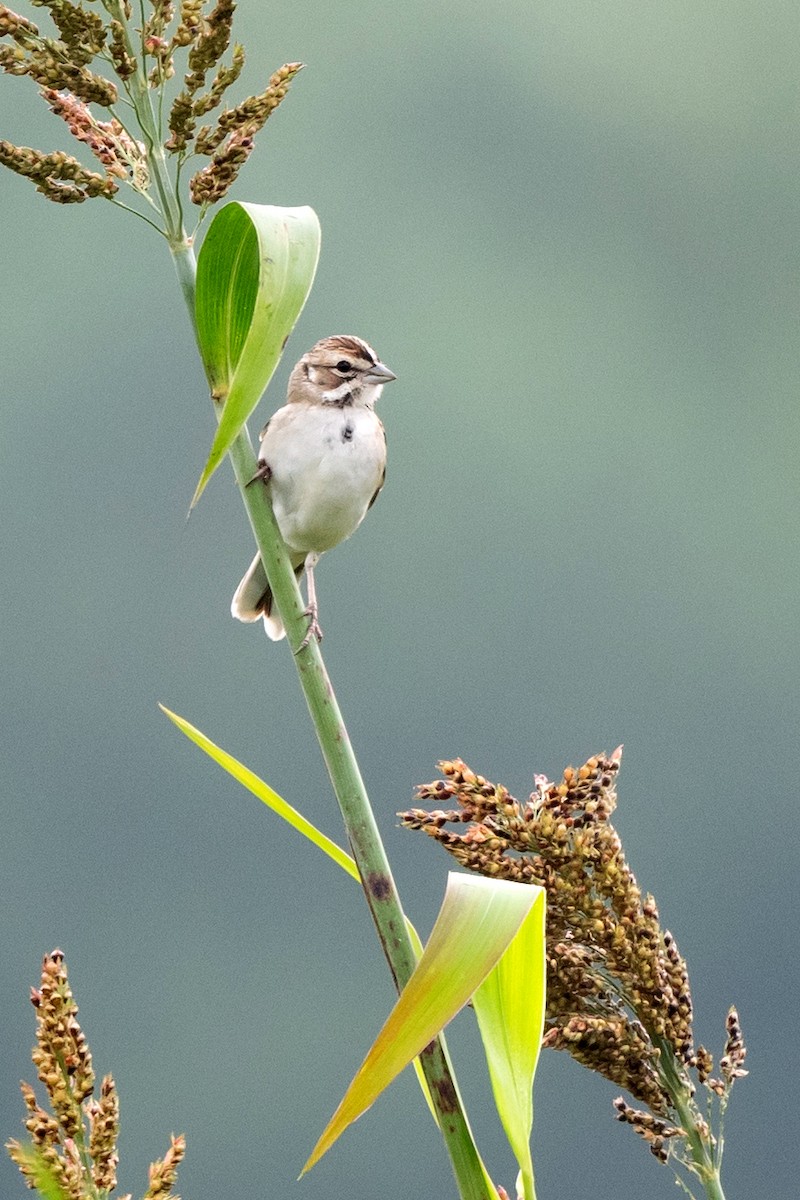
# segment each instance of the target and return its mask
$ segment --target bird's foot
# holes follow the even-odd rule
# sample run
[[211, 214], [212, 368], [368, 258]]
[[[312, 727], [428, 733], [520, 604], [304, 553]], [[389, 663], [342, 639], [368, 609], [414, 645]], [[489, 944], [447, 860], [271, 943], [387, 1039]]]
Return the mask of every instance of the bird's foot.
[[309, 625], [305, 636], [300, 644], [295, 651], [295, 654], [300, 653], [310, 642], [313, 637], [319, 645], [323, 637], [323, 632], [318, 620], [318, 615], [317, 604], [307, 606], [303, 614], [309, 618]]
[[268, 482], [271, 476], [271, 468], [268, 463], [261, 463], [258, 470], [247, 483], [248, 487], [260, 479], [265, 484]]

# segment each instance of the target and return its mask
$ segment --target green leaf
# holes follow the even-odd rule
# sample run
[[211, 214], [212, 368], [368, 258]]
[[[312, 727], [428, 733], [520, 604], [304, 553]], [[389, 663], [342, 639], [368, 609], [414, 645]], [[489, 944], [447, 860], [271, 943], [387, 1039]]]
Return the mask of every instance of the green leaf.
[[541, 890], [533, 886], [450, 872], [443, 904], [424, 952], [394, 1008], [300, 1174], [307, 1172], [324, 1154], [347, 1127], [362, 1114], [410, 1061], [435, 1037], [470, 998], [506, 950], [533, 906], [539, 901]]
[[494, 969], [475, 992], [473, 1002], [485, 1051], [496, 1106], [510, 1145], [520, 1167], [520, 1194], [527, 1200], [536, 1200], [530, 1144], [533, 1116], [532, 1088], [544, 1027], [546, 988], [545, 932], [546, 896], [543, 889], [530, 885], [536, 894], [533, 904], [518, 933]]
[[235, 758], [223, 750], [187, 721], [159, 703], [160, 708], [181, 731], [219, 765], [253, 794], [326, 854], [359, 883], [360, 875], [353, 858], [319, 830], [275, 792], [262, 780]]
[[301, 312], [312, 285], [319, 255], [321, 232], [317, 216], [309, 206], [292, 208], [231, 202], [218, 212], [209, 228], [198, 256], [195, 307], [198, 344], [214, 399], [222, 405], [218, 428], [191, 505], [195, 505], [209, 480], [257, 404], [278, 363], [286, 341]]

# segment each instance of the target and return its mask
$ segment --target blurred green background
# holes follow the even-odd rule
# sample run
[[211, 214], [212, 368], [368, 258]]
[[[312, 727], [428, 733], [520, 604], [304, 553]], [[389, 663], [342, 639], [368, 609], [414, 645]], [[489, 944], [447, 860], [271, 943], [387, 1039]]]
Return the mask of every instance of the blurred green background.
[[[750, 1054], [727, 1119], [728, 1196], [796, 1197], [798, 832], [796, 815], [798, 518], [796, 5], [755, 1], [452, 4], [242, 0], [237, 29], [250, 53], [242, 97], [286, 59], [309, 64], [264, 132], [234, 198], [316, 207], [324, 230], [319, 279], [258, 418], [280, 404], [291, 363], [320, 336], [343, 331], [366, 336], [399, 377], [380, 402], [391, 450], [387, 488], [357, 536], [323, 561], [318, 576], [327, 659], [411, 917], [428, 931], [451, 864], [425, 838], [397, 829], [395, 815], [442, 757], [455, 755], [524, 796], [533, 778], [625, 742], [618, 821], [632, 866], [689, 960], [700, 1040], [720, 1052], [728, 1004], [738, 1004]], [[113, 1070], [122, 1095], [121, 1191], [143, 1192], [147, 1165], [179, 1130], [190, 1140], [179, 1191], [189, 1200], [233, 1195], [380, 1198], [453, 1195], [449, 1164], [410, 1076], [404, 1076], [300, 1185], [293, 1181], [393, 1000], [363, 901], [353, 885], [186, 743], [155, 707], [160, 699], [240, 757], [334, 837], [341, 829], [286, 648], [228, 617], [229, 598], [252, 553], [251, 537], [226, 466], [187, 524], [186, 510], [213, 433], [213, 417], [167, 251], [144, 225], [100, 202], [60, 209], [6, 171], [0, 175], [2, 393], [0, 574], [3, 759], [0, 1135], [18, 1135], [34, 1018], [26, 997], [46, 950], [63, 947], [99, 1072]], [[672, 1177], [612, 1115], [613, 1088], [551, 1052], [539, 1068], [534, 1149], [540, 1198], [672, 1196]], [[494, 1117], [471, 1013], [455, 1021], [450, 1040], [480, 1146], [495, 1177], [512, 1189], [515, 1169]], [[0, 78], [0, 137], [49, 149], [67, 142], [28, 79]], [[0, 1163], [0, 1195], [24, 1195], [15, 1167]]]

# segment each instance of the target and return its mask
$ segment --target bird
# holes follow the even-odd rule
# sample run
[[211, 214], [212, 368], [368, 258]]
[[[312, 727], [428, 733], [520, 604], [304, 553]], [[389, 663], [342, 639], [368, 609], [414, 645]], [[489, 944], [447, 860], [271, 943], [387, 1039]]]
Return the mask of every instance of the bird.
[[[397, 378], [365, 340], [353, 335], [336, 335], [320, 339], [297, 363], [290, 374], [285, 405], [273, 414], [261, 432], [257, 471], [250, 483], [267, 486], [275, 518], [298, 579], [306, 572], [309, 629], [298, 651], [314, 637], [321, 641], [314, 571], [320, 556], [354, 534], [384, 485], [386, 469], [386, 440], [384, 427], [373, 409], [385, 384]], [[283, 624], [273, 605], [273, 597], [260, 554], [256, 555], [233, 596], [230, 613], [240, 621], [254, 622], [262, 618], [267, 635], [276, 642], [285, 636]]]

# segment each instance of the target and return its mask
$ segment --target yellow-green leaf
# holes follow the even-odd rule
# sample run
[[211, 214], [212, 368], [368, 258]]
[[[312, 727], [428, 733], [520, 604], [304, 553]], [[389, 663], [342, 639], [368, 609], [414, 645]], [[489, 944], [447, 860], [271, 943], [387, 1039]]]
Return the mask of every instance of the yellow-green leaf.
[[302, 1170], [308, 1171], [356, 1118], [361, 1115], [410, 1061], [435, 1037], [470, 998], [502, 956], [539, 897], [540, 889], [527, 885], [450, 872], [442, 906], [424, 952], [405, 989]]
[[535, 887], [536, 898], [517, 934], [493, 970], [475, 992], [473, 1002], [485, 1052], [496, 1106], [511, 1147], [520, 1168], [520, 1194], [527, 1200], [535, 1200], [534, 1180], [530, 1144], [533, 1116], [532, 1088], [544, 1028], [546, 985], [545, 931], [546, 897], [543, 889]]
[[187, 721], [159, 703], [160, 708], [181, 731], [219, 765], [253, 794], [326, 854], [359, 883], [360, 875], [353, 858], [319, 830], [256, 775], [239, 761], [218, 746]]

